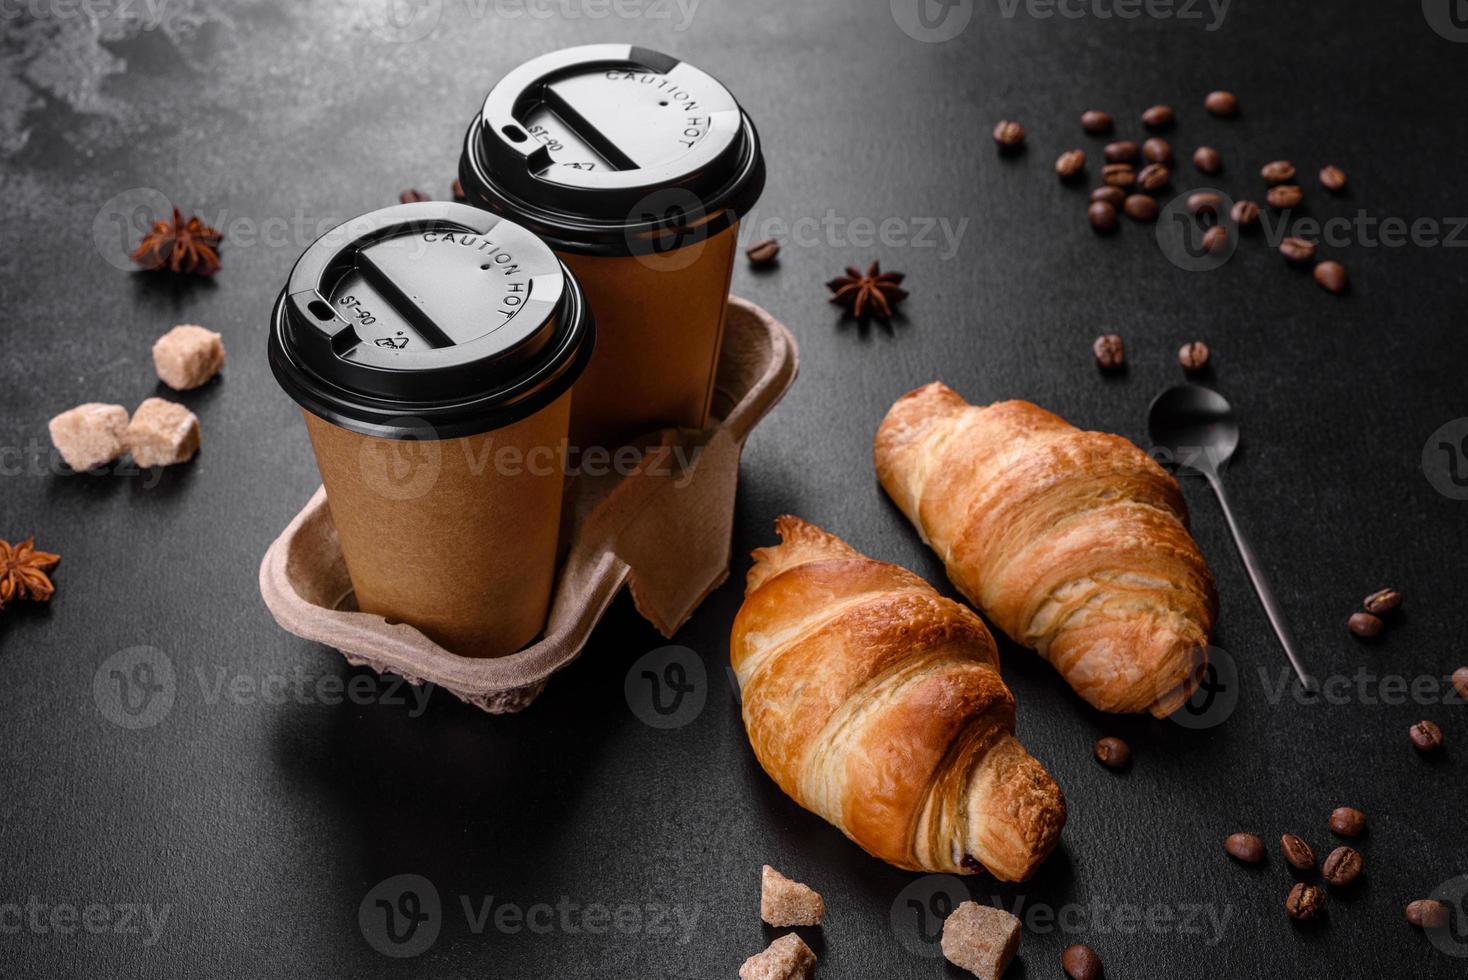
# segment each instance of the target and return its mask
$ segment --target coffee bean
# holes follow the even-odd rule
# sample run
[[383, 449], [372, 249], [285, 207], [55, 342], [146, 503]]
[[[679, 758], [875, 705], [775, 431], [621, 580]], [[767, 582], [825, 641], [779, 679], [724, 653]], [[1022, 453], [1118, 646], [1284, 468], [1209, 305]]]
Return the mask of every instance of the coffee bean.
[[751, 245], [746, 250], [746, 256], [751, 265], [758, 267], [770, 266], [775, 260], [780, 250], [779, 242], [773, 238], [769, 238]]
[[1302, 238], [1294, 237], [1287, 237], [1281, 241], [1278, 247], [1281, 254], [1290, 262], [1301, 264], [1311, 261], [1315, 253], [1315, 244]]
[[1165, 140], [1157, 137], [1153, 137], [1146, 140], [1142, 145], [1142, 157], [1150, 163], [1171, 164], [1174, 158], [1172, 149], [1169, 143]]
[[1429, 899], [1420, 899], [1409, 903], [1404, 912], [1405, 917], [1409, 924], [1415, 927], [1425, 929], [1442, 929], [1448, 925], [1448, 908], [1437, 900]]
[[1293, 886], [1286, 900], [1286, 910], [1289, 916], [1298, 921], [1308, 921], [1314, 919], [1324, 910], [1325, 894], [1319, 887], [1300, 882]]
[[1402, 598], [1401, 594], [1394, 589], [1384, 588], [1366, 597], [1363, 602], [1363, 606], [1367, 612], [1380, 616], [1395, 610], [1400, 605]]
[[1152, 129], [1162, 129], [1172, 126], [1175, 121], [1175, 112], [1169, 105], [1159, 104], [1150, 107], [1143, 112], [1141, 117], [1144, 124]]
[[1301, 838], [1292, 834], [1284, 834], [1281, 838], [1281, 847], [1286, 861], [1294, 868], [1301, 871], [1307, 871], [1313, 868], [1315, 864], [1315, 855], [1309, 845]]
[[1231, 210], [1231, 217], [1238, 228], [1243, 229], [1250, 228], [1257, 224], [1260, 214], [1260, 210], [1257, 204], [1249, 199], [1235, 202]]
[[1205, 99], [1205, 109], [1214, 115], [1222, 117], [1231, 117], [1236, 115], [1238, 111], [1238, 100], [1233, 94], [1227, 91], [1215, 91], [1208, 94]]
[[1102, 149], [1105, 160], [1112, 163], [1135, 163], [1139, 158], [1139, 149], [1137, 144], [1133, 141], [1128, 140], [1109, 143]]
[[1329, 885], [1336, 887], [1345, 887], [1352, 883], [1359, 875], [1362, 869], [1362, 858], [1359, 852], [1348, 846], [1340, 846], [1333, 850], [1322, 863], [1322, 875]]
[[1277, 160], [1266, 164], [1261, 169], [1261, 175], [1266, 182], [1272, 185], [1289, 182], [1296, 176], [1296, 168], [1289, 160]]
[[400, 192], [399, 196], [399, 200], [402, 204], [426, 202], [431, 201], [430, 197], [415, 189], [407, 189]]
[[1116, 370], [1122, 367], [1124, 363], [1124, 345], [1121, 337], [1116, 334], [1099, 335], [1093, 343], [1093, 355], [1098, 366], [1104, 370]]
[[1131, 186], [1135, 180], [1135, 172], [1132, 166], [1126, 163], [1109, 163], [1104, 165], [1102, 176], [1103, 182], [1109, 185], [1125, 188]]
[[1366, 830], [1366, 817], [1360, 810], [1352, 807], [1342, 806], [1332, 811], [1329, 821], [1329, 829], [1337, 835], [1350, 838], [1360, 837]]
[[1211, 254], [1218, 254], [1226, 248], [1229, 242], [1229, 236], [1226, 228], [1221, 225], [1215, 225], [1208, 228], [1204, 233], [1202, 239], [1202, 247]]
[[1094, 202], [1101, 201], [1117, 206], [1121, 206], [1127, 197], [1126, 192], [1119, 187], [1104, 185], [1094, 189], [1091, 193], [1090, 200]]
[[1444, 739], [1440, 727], [1432, 721], [1422, 720], [1411, 726], [1409, 730], [1409, 736], [1413, 745], [1419, 752], [1428, 753], [1436, 752], [1442, 747]]
[[1324, 261], [1317, 264], [1313, 271], [1314, 279], [1321, 287], [1334, 294], [1338, 294], [1344, 291], [1348, 284], [1345, 270], [1337, 261]]
[[1266, 196], [1269, 204], [1278, 209], [1285, 209], [1297, 206], [1301, 203], [1303, 194], [1299, 186], [1294, 184], [1279, 184], [1269, 189]]
[[1089, 947], [1083, 944], [1074, 944], [1067, 947], [1062, 954], [1062, 967], [1067, 976], [1074, 980], [1098, 980], [1102, 975], [1102, 965], [1099, 956]]
[[1099, 110], [1088, 110], [1081, 115], [1081, 125], [1086, 132], [1094, 134], [1100, 134], [1108, 132], [1113, 128], [1113, 120], [1109, 113]]
[[1137, 184], [1145, 191], [1154, 192], [1166, 186], [1170, 178], [1170, 172], [1164, 164], [1153, 163], [1144, 167], [1137, 175]]
[[1211, 353], [1205, 342], [1195, 341], [1182, 345], [1178, 353], [1178, 361], [1184, 370], [1191, 373], [1202, 371], [1207, 365]]
[[1025, 135], [1024, 127], [1020, 123], [1010, 120], [1001, 120], [995, 127], [993, 131], [993, 138], [1001, 147], [1008, 148], [1016, 147], [1024, 141]]
[[1216, 215], [1222, 204], [1222, 198], [1216, 193], [1199, 191], [1188, 196], [1186, 204], [1190, 213], [1200, 216]]
[[1199, 146], [1192, 155], [1192, 161], [1199, 172], [1210, 175], [1219, 173], [1222, 168], [1221, 155], [1213, 148], [1206, 146]]
[[1115, 206], [1105, 201], [1093, 201], [1088, 207], [1088, 217], [1093, 229], [1099, 232], [1112, 232], [1118, 227], [1118, 219]]
[[1136, 221], [1152, 221], [1156, 219], [1159, 208], [1155, 199], [1145, 194], [1133, 194], [1125, 197], [1124, 209], [1127, 215]]
[[1460, 698], [1468, 702], [1468, 665], [1455, 670], [1452, 676], [1452, 683]]
[[1265, 853], [1263, 842], [1256, 835], [1248, 833], [1235, 833], [1226, 838], [1224, 845], [1226, 852], [1235, 859], [1248, 864], [1256, 864], [1263, 860]]
[[1347, 179], [1343, 171], [1333, 165], [1328, 165], [1320, 170], [1319, 175], [1320, 183], [1328, 190], [1335, 192], [1343, 190], [1346, 185]]
[[1367, 612], [1358, 612], [1351, 615], [1348, 620], [1348, 629], [1356, 636], [1367, 639], [1376, 637], [1381, 633], [1384, 623], [1377, 617]]
[[1095, 742], [1093, 746], [1093, 754], [1098, 761], [1112, 769], [1124, 769], [1131, 761], [1131, 751], [1128, 745], [1121, 739], [1114, 737], [1103, 737]]
[[1060, 179], [1069, 179], [1075, 177], [1083, 170], [1085, 163], [1085, 153], [1079, 149], [1073, 149], [1063, 153], [1056, 159], [1055, 170]]

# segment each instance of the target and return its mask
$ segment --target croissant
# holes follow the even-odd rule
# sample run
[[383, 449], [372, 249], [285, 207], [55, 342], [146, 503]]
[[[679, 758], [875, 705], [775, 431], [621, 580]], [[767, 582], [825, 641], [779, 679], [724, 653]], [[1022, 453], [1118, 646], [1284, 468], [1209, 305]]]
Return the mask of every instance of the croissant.
[[868, 558], [840, 539], [795, 517], [785, 516], [775, 522], [782, 544], [756, 550], [743, 604], [731, 630], [731, 661], [740, 686], [744, 724], [758, 761], [785, 793], [838, 828], [869, 853], [903, 869], [967, 874], [985, 869], [1004, 881], [1028, 878], [1056, 844], [1067, 813], [1064, 798], [1050, 775], [1014, 738], [1015, 700], [999, 676], [996, 646], [982, 619], [903, 568]]
[[1192, 695], [1205, 669], [1208, 638], [1216, 615], [1216, 595], [1210, 571], [1188, 531], [1186, 509], [1177, 482], [1149, 456], [1121, 436], [1079, 430], [1057, 416], [1023, 400], [975, 407], [942, 383], [935, 382], [900, 397], [881, 424], [873, 444], [876, 470], [882, 486], [942, 559], [955, 586], [1013, 640], [1043, 655], [1087, 702], [1104, 711], [1170, 715]]

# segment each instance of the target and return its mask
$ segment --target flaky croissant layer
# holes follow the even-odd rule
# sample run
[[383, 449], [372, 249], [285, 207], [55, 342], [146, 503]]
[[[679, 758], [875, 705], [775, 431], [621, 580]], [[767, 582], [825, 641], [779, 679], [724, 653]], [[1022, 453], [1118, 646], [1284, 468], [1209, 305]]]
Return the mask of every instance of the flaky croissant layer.
[[874, 438], [874, 459], [880, 483], [941, 558], [956, 587], [1010, 637], [1046, 657], [1082, 697], [1101, 710], [1169, 715], [1185, 702], [1201, 679], [1217, 603], [1212, 576], [1186, 525], [1186, 510], [1177, 482], [1143, 451], [1121, 436], [1084, 431], [1024, 400], [974, 407], [943, 383], [935, 382], [902, 396], [891, 408]]
[[1025, 880], [1054, 848], [1065, 819], [1065, 801], [1051, 776], [1014, 738], [1015, 702], [1000, 677], [994, 641], [980, 618], [903, 568], [870, 559], [817, 527], [788, 515], [776, 521], [782, 544], [758, 550], [731, 636], [731, 660], [740, 685], [744, 721], [757, 759], [784, 792], [843, 831], [868, 852], [901, 868], [970, 874], [984, 868], [1003, 880]]

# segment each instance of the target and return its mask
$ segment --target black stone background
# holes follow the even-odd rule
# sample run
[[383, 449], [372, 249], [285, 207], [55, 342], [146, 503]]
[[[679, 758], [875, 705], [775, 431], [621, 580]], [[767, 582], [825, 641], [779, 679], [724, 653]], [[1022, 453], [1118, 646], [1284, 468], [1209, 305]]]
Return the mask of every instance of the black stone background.
[[[0, 917], [3, 976], [726, 977], [774, 936], [757, 920], [758, 867], [767, 861], [825, 893], [827, 924], [812, 936], [823, 977], [957, 977], [958, 971], [909, 950], [911, 875], [875, 861], [777, 791], [751, 758], [726, 670], [727, 638], [751, 548], [771, 542], [773, 517], [794, 512], [943, 584], [942, 568], [876, 486], [869, 460], [872, 431], [896, 395], [940, 377], [977, 402], [1016, 396], [1146, 445], [1145, 408], [1156, 391], [1181, 380], [1176, 347], [1201, 337], [1216, 351], [1210, 382], [1237, 404], [1245, 445], [1226, 477], [1306, 657], [1317, 673], [1349, 679], [1344, 705], [1306, 705], [1280, 690], [1284, 662], [1206, 487], [1185, 481], [1197, 538], [1217, 575], [1223, 610], [1216, 641], [1238, 666], [1237, 706], [1209, 728], [1091, 712], [1034, 655], [1002, 643], [1023, 741], [1065, 788], [1071, 809], [1061, 848], [1029, 884], [967, 880], [970, 895], [1033, 915], [1013, 977], [1054, 977], [1067, 942], [1090, 942], [1114, 977], [1462, 977], [1467, 960], [1442, 953], [1401, 920], [1403, 904], [1468, 871], [1468, 707], [1379, 701], [1381, 675], [1438, 679], [1463, 663], [1465, 504], [1435, 491], [1421, 453], [1434, 429], [1464, 414], [1465, 262], [1459, 246], [1327, 246], [1351, 273], [1351, 291], [1333, 298], [1254, 237], [1216, 272], [1188, 272], [1168, 262], [1145, 225], [1100, 240], [1085, 223], [1085, 190], [1061, 186], [1050, 167], [1060, 150], [1084, 146], [1097, 174], [1101, 141], [1079, 131], [1082, 109], [1110, 109], [1123, 136], [1143, 137], [1137, 113], [1159, 100], [1178, 107], [1177, 151], [1216, 145], [1227, 164], [1217, 186], [1260, 196], [1259, 165], [1280, 156], [1300, 164], [1308, 215], [1447, 219], [1468, 213], [1460, 170], [1468, 147], [1465, 45], [1435, 34], [1418, 3], [1234, 1], [1216, 31], [1197, 19], [1109, 16], [1110, 1], [1073, 18], [983, 0], [955, 40], [926, 44], [899, 31], [887, 3], [703, 0], [683, 27], [675, 6], [634, 19], [529, 15], [446, 0], [427, 38], [390, 42], [372, 29], [381, 3], [191, 2], [87, 17], [57, 0], [0, 20], [0, 339], [0, 535], [62, 553], [54, 601], [0, 614], [0, 904], [168, 906], [162, 936], [59, 934]], [[730, 577], [675, 639], [704, 665], [707, 705], [686, 727], [658, 731], [629, 711], [622, 684], [635, 659], [666, 643], [619, 599], [578, 661], [522, 716], [490, 717], [437, 693], [420, 717], [368, 674], [369, 704], [277, 703], [214, 693], [214, 684], [358, 677], [336, 653], [280, 631], [257, 596], [259, 557], [319, 483], [302, 425], [265, 365], [266, 313], [294, 258], [320, 228], [387, 203], [408, 185], [446, 197], [464, 127], [492, 81], [525, 58], [563, 45], [625, 39], [687, 58], [724, 79], [759, 123], [770, 182], [744, 233], [752, 240], [800, 218], [966, 220], [957, 248], [856, 242], [847, 226], [787, 244], [774, 271], [735, 270], [734, 288], [788, 323], [801, 344], [801, 379], [747, 445]], [[181, 399], [201, 415], [205, 447], [195, 462], [154, 475], [71, 476], [50, 459], [45, 420], [82, 400], [136, 403], [156, 393], [148, 347], [176, 321], [221, 330], [230, 356], [222, 380]], [[229, 232], [215, 281], [188, 284], [119, 270], [108, 200], [150, 187]], [[1343, 802], [1368, 813], [1364, 878], [1317, 929], [1296, 929], [1282, 912], [1291, 877], [1274, 844], [1288, 830], [1328, 852], [1327, 814]], [[696, 910], [690, 941], [629, 928], [601, 935], [470, 930], [460, 901]], [[442, 900], [437, 941], [413, 960], [384, 957], [365, 940], [357, 909], [377, 883], [401, 873], [427, 877]], [[128, 731], [101, 714], [92, 681], [109, 656], [137, 645], [162, 650], [178, 675], [173, 708], [153, 727]], [[890, 328], [843, 323], [821, 284], [842, 267], [875, 259], [906, 273], [913, 295]], [[1408, 596], [1381, 643], [1358, 643], [1343, 626], [1362, 596], [1387, 583]], [[1226, 917], [1221, 937], [1113, 912], [1157, 905]], [[1089, 342], [1108, 330], [1125, 336], [1130, 368], [1114, 379], [1096, 372]], [[1235, 866], [1219, 843], [1237, 829], [1258, 831], [1271, 847], [1264, 867]], [[1089, 746], [1105, 733], [1134, 745], [1135, 767], [1117, 776], [1094, 763]], [[1441, 723], [1449, 746], [1437, 762], [1415, 755], [1406, 728], [1421, 716]], [[1002, 116], [1025, 122], [1028, 152], [1001, 159], [988, 133]], [[1217, 86], [1239, 94], [1238, 119], [1209, 118], [1200, 103]], [[1349, 193], [1327, 197], [1313, 176], [1328, 161], [1350, 174]], [[1205, 183], [1183, 162], [1174, 190]]]

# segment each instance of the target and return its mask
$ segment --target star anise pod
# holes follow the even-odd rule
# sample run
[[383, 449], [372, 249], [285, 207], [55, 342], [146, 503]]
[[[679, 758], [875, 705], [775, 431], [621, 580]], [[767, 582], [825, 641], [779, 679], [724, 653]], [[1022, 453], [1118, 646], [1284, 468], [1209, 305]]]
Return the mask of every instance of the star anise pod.
[[14, 546], [0, 539], [0, 609], [12, 600], [26, 598], [37, 601], [46, 601], [54, 594], [54, 586], [45, 572], [60, 562], [60, 555], [35, 550], [33, 538]]
[[132, 254], [133, 261], [149, 270], [167, 270], [172, 272], [209, 276], [217, 272], [221, 264], [217, 250], [222, 240], [222, 233], [205, 224], [197, 215], [184, 220], [179, 209], [174, 207], [171, 220], [157, 220]]
[[864, 275], [854, 267], [847, 266], [845, 275], [828, 281], [827, 286], [833, 293], [830, 302], [845, 307], [860, 321], [872, 316], [884, 321], [889, 320], [896, 305], [910, 295], [899, 286], [905, 277], [902, 273], [882, 273], [878, 262], [873, 261]]

